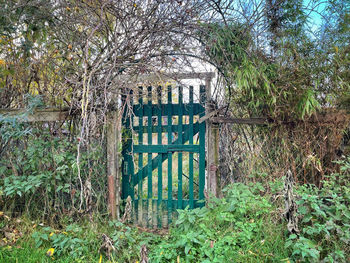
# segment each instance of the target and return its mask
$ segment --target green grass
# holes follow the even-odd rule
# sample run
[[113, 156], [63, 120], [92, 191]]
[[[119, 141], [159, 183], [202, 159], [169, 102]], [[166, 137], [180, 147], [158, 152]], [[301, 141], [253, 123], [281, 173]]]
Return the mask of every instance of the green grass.
[[[49, 226], [41, 226], [39, 221], [33, 222], [24, 216], [20, 218], [0, 217], [0, 222], [8, 232], [12, 232], [16, 231], [21, 234], [17, 236], [15, 240], [9, 240], [7, 245], [0, 247], [0, 263], [11, 263], [52, 262], [98, 262], [99, 258], [98, 248], [99, 249], [98, 231], [93, 227], [89, 227], [85, 221], [80, 223], [82, 229], [85, 230], [75, 236], [84, 238], [89, 241], [88, 244], [88, 253], [82, 255], [78, 257], [67, 253], [62, 253], [58, 256], [56, 250], [52, 258], [46, 255], [47, 251], [52, 247], [52, 243], [48, 241], [43, 243], [41, 246], [37, 247], [36, 242], [32, 235], [35, 233], [44, 233], [44, 228]], [[100, 232], [102, 230], [102, 225], [98, 227]], [[57, 226], [50, 227], [53, 229], [59, 228]], [[63, 223], [66, 220], [62, 220]]]
[[46, 255], [46, 253], [49, 248], [50, 247], [36, 248], [33, 242], [23, 241], [22, 242], [18, 242], [15, 246], [10, 248], [6, 247], [0, 248], [0, 262], [7, 263], [41, 263], [58, 262], [62, 263], [79, 262], [98, 262], [98, 254], [94, 253], [89, 254], [84, 257], [78, 259], [68, 255], [64, 255], [59, 257], [54, 257], [52, 258]]

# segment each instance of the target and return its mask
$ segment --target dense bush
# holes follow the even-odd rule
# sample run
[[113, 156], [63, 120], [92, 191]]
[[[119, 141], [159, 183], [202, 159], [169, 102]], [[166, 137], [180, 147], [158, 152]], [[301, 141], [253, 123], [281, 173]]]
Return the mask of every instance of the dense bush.
[[81, 150], [81, 155], [79, 163], [82, 181], [86, 190], [83, 194], [84, 201], [81, 208], [79, 207], [81, 200], [80, 196], [81, 186], [78, 175], [77, 166], [77, 142], [74, 135], [65, 133], [59, 135], [51, 131], [48, 125], [30, 127], [7, 118], [0, 121], [1, 134], [0, 141], [3, 145], [0, 162], [0, 209], [17, 213], [27, 212], [28, 214], [49, 217], [70, 213], [74, 211], [86, 212], [98, 209], [104, 213], [107, 204], [99, 201], [105, 198], [107, 186], [105, 172], [105, 155], [102, 145], [96, 143], [89, 145], [89, 149], [85, 148]]

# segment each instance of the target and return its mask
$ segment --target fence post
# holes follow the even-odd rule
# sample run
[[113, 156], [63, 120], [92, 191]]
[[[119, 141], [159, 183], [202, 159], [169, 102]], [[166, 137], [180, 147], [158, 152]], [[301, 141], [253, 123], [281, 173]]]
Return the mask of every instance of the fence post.
[[107, 161], [108, 195], [108, 208], [111, 216], [114, 221], [118, 217], [119, 219], [119, 206], [117, 210], [116, 194], [116, 190], [117, 168], [117, 139], [118, 135], [117, 122], [117, 112], [111, 111], [107, 113]]

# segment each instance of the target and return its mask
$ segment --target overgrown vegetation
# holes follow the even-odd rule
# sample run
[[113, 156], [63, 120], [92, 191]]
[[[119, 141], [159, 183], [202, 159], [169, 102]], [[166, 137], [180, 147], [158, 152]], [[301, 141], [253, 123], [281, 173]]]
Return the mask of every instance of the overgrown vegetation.
[[289, 236], [285, 246], [292, 249], [292, 256], [297, 259], [309, 262], [318, 262], [322, 260], [325, 262], [345, 262], [349, 261], [350, 249], [350, 205], [350, 185], [349, 181], [350, 177], [350, 157], [339, 162], [341, 166], [340, 173], [333, 174], [324, 181], [321, 190], [314, 185], [303, 185], [298, 189], [299, 199], [297, 202], [298, 206], [298, 212], [301, 219], [301, 228], [300, 235], [293, 234]]
[[[0, 0], [0, 110], [11, 111], [8, 115], [0, 114], [0, 262], [138, 262], [144, 254], [153, 262], [350, 262], [350, 153], [349, 148], [350, 72], [350, 27], [349, 4], [347, 0], [311, 1], [293, 0], [230, 1], [202, 0], [166, 1], [120, 0], [105, 1], [99, 0]], [[206, 206], [199, 209], [178, 211], [178, 217], [169, 230], [150, 230], [110, 220], [107, 207], [106, 138], [107, 113], [112, 110], [119, 118], [123, 110], [131, 108], [130, 91], [140, 83], [140, 75], [149, 73], [164, 74], [197, 68], [201, 64], [213, 66], [218, 74], [217, 82], [212, 84], [212, 97], [209, 101], [221, 117], [264, 117], [270, 125], [248, 127], [220, 124], [220, 181], [224, 187], [221, 199], [208, 196]], [[25, 123], [25, 119], [38, 108], [56, 107], [70, 111], [72, 119], [59, 122]], [[293, 233], [289, 233], [286, 221], [284, 182], [287, 171], [291, 171], [294, 182], [295, 217], [298, 222]], [[13, 114], [13, 109], [20, 109], [20, 114]], [[164, 82], [161, 76], [156, 81]]]
[[[15, 215], [25, 213], [29, 216], [35, 218], [49, 219], [54, 221], [65, 215], [90, 214], [94, 212], [106, 213], [106, 205], [104, 201], [106, 193], [105, 160], [105, 153], [102, 145], [98, 143], [89, 145], [91, 151], [82, 151], [80, 165], [82, 179], [86, 187], [84, 193], [80, 192], [80, 181], [77, 175], [77, 137], [66, 131], [73, 128], [66, 123], [63, 127], [40, 125], [34, 126], [20, 122], [14, 117], [2, 117], [1, 126], [2, 157], [0, 163], [0, 193], [3, 198], [0, 199], [2, 210], [10, 211]], [[83, 203], [81, 197], [83, 195]]]
[[[243, 171], [252, 170], [257, 166], [264, 167], [264, 171], [274, 178], [283, 176], [290, 168], [298, 181], [319, 184], [325, 175], [337, 171], [337, 166], [333, 164], [342, 154], [344, 145], [343, 136], [348, 127], [349, 108], [346, 103], [350, 88], [349, 71], [349, 19], [348, 15], [349, 5], [344, 1], [309, 1], [291, 0], [293, 1], [264, 1], [264, 14], [260, 13], [259, 5], [246, 5], [243, 14], [236, 12], [236, 5], [220, 5], [223, 19], [216, 23], [204, 23], [207, 34], [201, 34], [205, 52], [221, 74], [221, 81], [226, 87], [224, 100], [215, 103], [228, 107], [224, 114], [233, 117], [263, 117], [270, 120], [271, 124], [267, 127], [232, 127], [222, 128], [221, 147], [223, 172], [225, 176], [227, 161], [231, 166], [226, 176], [237, 175], [239, 180], [244, 180], [244, 176], [238, 176]], [[267, 19], [259, 23], [259, 16], [254, 14], [260, 14]]]
[[[297, 201], [300, 220], [300, 233], [288, 234], [282, 214], [283, 206], [282, 193], [283, 183], [275, 182], [272, 193], [267, 193], [263, 184], [253, 184], [247, 185], [239, 183], [229, 186], [225, 191], [225, 197], [221, 199], [212, 198], [207, 207], [190, 210], [186, 209], [179, 212], [178, 219], [168, 233], [153, 231], [149, 232], [114, 221], [107, 225], [95, 218], [93, 222], [74, 220], [68, 217], [63, 217], [55, 224], [48, 225], [43, 221], [30, 221], [27, 217], [12, 218], [2, 212], [0, 218], [2, 229], [2, 246], [0, 252], [0, 259], [10, 263], [26, 258], [26, 262], [48, 262], [54, 257], [56, 262], [77, 262], [98, 261], [102, 254], [104, 263], [108, 257], [111, 262], [135, 262], [140, 260], [140, 249], [143, 244], [147, 247], [150, 262], [288, 262], [349, 262], [349, 245], [350, 195], [349, 191], [350, 157], [341, 163], [341, 173], [329, 176], [321, 190], [312, 185], [299, 187]], [[101, 234], [107, 235], [111, 241], [110, 245], [106, 244]]]
[[183, 262], [229, 262], [248, 262], [254, 255], [254, 262], [260, 262], [265, 261], [270, 259], [277, 260], [289, 257], [283, 250], [283, 224], [278, 228], [266, 226], [268, 222], [279, 220], [274, 207], [268, 200], [267, 196], [263, 197], [259, 195], [259, 189], [241, 184], [235, 184], [226, 189], [224, 199], [217, 199], [213, 198], [207, 207], [190, 210], [179, 211], [179, 215], [175, 228], [171, 229], [169, 237], [158, 245], [152, 255], [154, 262], [176, 261], [177, 258], [181, 258]]

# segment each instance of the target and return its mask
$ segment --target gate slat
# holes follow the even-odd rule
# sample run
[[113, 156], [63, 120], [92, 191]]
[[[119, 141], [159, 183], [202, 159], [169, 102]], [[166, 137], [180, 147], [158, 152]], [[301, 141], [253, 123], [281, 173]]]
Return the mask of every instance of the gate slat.
[[[180, 106], [178, 105], [172, 105], [172, 107], [170, 107], [166, 104], [162, 104], [161, 107], [161, 112], [162, 116], [168, 116], [169, 112], [168, 111], [169, 108], [172, 113], [173, 116], [179, 114], [179, 112]], [[198, 115], [199, 113], [203, 112], [204, 108], [200, 103], [193, 103], [193, 113], [194, 115]], [[151, 108], [158, 107], [158, 105], [154, 104], [150, 105], [146, 104], [143, 107], [142, 112], [147, 113]], [[182, 107], [183, 115], [189, 115], [189, 104], [183, 104]], [[138, 104], [133, 107], [133, 112], [137, 117], [140, 113], [141, 108], [140, 108]]]
[[[148, 195], [147, 205], [148, 209], [147, 211], [148, 213], [152, 212], [152, 199], [153, 195], [152, 190], [152, 153], [148, 153], [148, 192], [147, 197]], [[150, 107], [149, 112], [148, 110], [147, 127], [148, 145], [152, 145], [152, 121], [153, 107]], [[151, 106], [152, 104], [152, 88], [150, 85], [148, 88], [148, 105]], [[148, 219], [150, 219], [150, 215], [148, 215]], [[148, 224], [149, 222], [151, 220], [148, 220]]]
[[[159, 153], [178, 152], [180, 153], [185, 152], [195, 152], [199, 153], [200, 151], [200, 146], [198, 145], [189, 145], [177, 144], [173, 144], [171, 145], [134, 145], [133, 148], [133, 152], [136, 153], [149, 153], [147, 154], [154, 153]], [[147, 170], [152, 168], [152, 160], [151, 158], [151, 162], [148, 162], [147, 166]], [[149, 172], [149, 170], [146, 171]]]
[[[143, 163], [143, 153], [139, 153], [138, 168], [138, 217], [139, 223], [142, 223], [143, 211], [142, 206], [143, 208], [143, 201], [142, 203], [143, 198], [142, 194], [143, 188], [143, 183], [142, 185], [143, 177], [142, 171]], [[139, 119], [139, 128], [140, 126], [138, 137], [138, 143], [139, 145], [143, 145], [143, 98], [143, 87], [139, 87], [139, 109], [140, 109], [138, 113]]]
[[[168, 131], [168, 125], [163, 125], [161, 126], [161, 130], [164, 134], [165, 133]], [[152, 133], [158, 133], [159, 127], [157, 126], [153, 126], [151, 127]], [[172, 132], [178, 132], [178, 125], [174, 125], [173, 123], [172, 128]], [[182, 127], [183, 127], [183, 131], [189, 128], [189, 125], [187, 124], [183, 124]], [[136, 132], [138, 132], [140, 128], [138, 127], [140, 126], [134, 126], [133, 129]], [[148, 129], [148, 127], [144, 127], [142, 128], [144, 133], [147, 133]]]
[[[171, 219], [172, 207], [172, 153], [168, 151], [168, 221], [170, 224], [172, 217]], [[167, 122], [168, 128], [168, 145], [173, 143], [172, 142], [172, 131], [171, 127], [172, 123], [172, 90], [171, 86], [168, 86], [168, 105], [167, 103], [168, 109], [167, 107], [168, 113], [168, 120], [167, 118], [168, 124]]]
[[[205, 122], [201, 122], [203, 123], [200, 123], [199, 132], [199, 142], [200, 146], [199, 161], [199, 198], [200, 200], [204, 199], [204, 195], [205, 175], [205, 130], [206, 126]], [[205, 106], [206, 97], [206, 93], [205, 86], [201, 84], [200, 89], [200, 103]], [[199, 115], [200, 118], [204, 116], [205, 114], [205, 110], [203, 110]]]
[[[193, 168], [194, 170], [193, 163], [193, 153], [189, 153], [189, 205], [192, 210], [194, 207], [194, 203], [193, 174]], [[190, 86], [189, 95], [190, 102], [189, 105], [189, 144], [193, 144], [194, 129], [193, 120], [193, 86]]]
[[[182, 165], [183, 153], [179, 151], [178, 156], [178, 204], [177, 208], [182, 210], [182, 184], [183, 170]], [[178, 126], [178, 138], [180, 142], [182, 142], [183, 130], [183, 112], [182, 108], [183, 104], [183, 90], [182, 86], [179, 86], [179, 95], [178, 93], [179, 107]]]
[[[161, 210], [162, 202], [163, 185], [162, 178], [162, 164], [163, 160], [162, 155], [164, 154], [159, 153], [158, 157], [158, 192], [157, 213], [157, 217], [158, 227], [162, 227], [162, 219], [161, 215], [162, 209]], [[162, 123], [161, 104], [162, 106], [161, 99], [162, 89], [160, 86], [157, 88], [158, 104], [157, 110], [158, 118], [158, 136], [157, 141], [158, 139], [158, 145], [162, 145]]]

